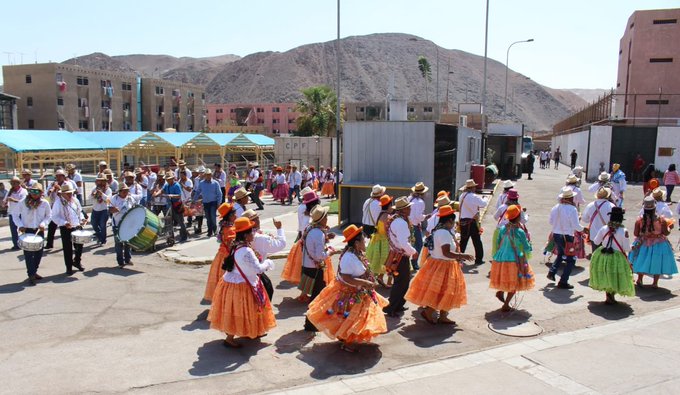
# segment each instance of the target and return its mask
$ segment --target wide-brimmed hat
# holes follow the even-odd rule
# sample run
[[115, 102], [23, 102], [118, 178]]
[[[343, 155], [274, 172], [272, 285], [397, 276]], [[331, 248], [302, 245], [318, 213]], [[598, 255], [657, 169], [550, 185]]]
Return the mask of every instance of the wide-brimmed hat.
[[126, 171], [125, 173], [124, 171], [124, 177], [135, 177], [135, 174], [134, 173], [130, 171]]
[[606, 199], [610, 197], [612, 192], [611, 189], [607, 188], [599, 188], [595, 195], [596, 198], [599, 199]]
[[101, 176], [97, 176], [95, 180], [96, 181], [107, 181], [107, 178], [102, 174]]
[[386, 189], [386, 187], [379, 185], [381, 184], [377, 184], [372, 187], [371, 197], [376, 198], [381, 196], [385, 193]]
[[304, 195], [308, 193], [308, 192], [312, 192], [313, 191], [311, 187], [307, 186], [308, 187], [303, 188], [300, 192], [304, 199]]
[[60, 169], [56, 170], [54, 174], [55, 176], [55, 177], [59, 175], [64, 176], [66, 176], [66, 174], [63, 169]]
[[168, 179], [174, 179], [175, 177], [173, 173], [172, 172], [168, 172], [166, 173], [164, 178], [167, 180]]
[[74, 164], [70, 164], [70, 163], [65, 166], [66, 171], [76, 170], [76, 166]]
[[100, 161], [99, 164], [99, 166], [108, 166], [106, 161]]
[[503, 188], [506, 189], [512, 188], [516, 185], [510, 180], [506, 180], [504, 181], [503, 182]]
[[643, 201], [643, 209], [647, 210], [651, 210], [656, 208], [656, 200], [651, 196], [646, 196]]
[[447, 205], [440, 208], [437, 215], [438, 215], [439, 218], [446, 217], [450, 216], [455, 214], [455, 210], [449, 205]]
[[206, 170], [205, 168], [204, 175], [212, 175], [213, 173], [211, 169], [210, 168], [207, 168]]
[[379, 202], [381, 207], [384, 207], [388, 205], [392, 202], [393, 198], [390, 196], [386, 194], [385, 194], [381, 196]]
[[411, 189], [411, 191], [415, 193], [422, 194], [426, 193], [429, 189], [423, 182], [417, 182]]
[[659, 199], [663, 198], [664, 193], [660, 188], [656, 188], [652, 191], [652, 195], [655, 199]]
[[183, 160], [179, 160], [177, 163], [178, 166], [185, 166], [186, 164], [187, 163]]
[[610, 174], [606, 172], [601, 172], [599, 176], [598, 175], [598, 180], [604, 182], [611, 180], [610, 179]]
[[258, 162], [252, 162], [251, 165], [253, 167], [258, 167], [260, 166]]
[[110, 169], [105, 169], [103, 172], [104, 175], [113, 175], [113, 171]]
[[142, 168], [136, 168], [134, 172], [136, 174], [134, 175], [142, 174], [143, 172]]
[[507, 194], [507, 199], [510, 200], [517, 200], [519, 199], [519, 195], [518, 191], [514, 189], [510, 189]]
[[236, 219], [234, 224], [235, 232], [238, 233], [244, 232], [249, 230], [252, 229], [255, 225], [249, 218], [245, 217], [238, 217], [240, 218]]
[[451, 204], [451, 201], [449, 197], [445, 195], [437, 198], [434, 205], [436, 207], [440, 207], [447, 206]]
[[566, 180], [567, 184], [575, 184], [579, 182], [579, 178], [574, 175], [575, 174], [570, 174], [567, 178]]
[[410, 207], [412, 204], [412, 202], [409, 202], [407, 198], [402, 196], [396, 199], [394, 205], [394, 209], [398, 211]]
[[611, 212], [607, 214], [610, 216], [610, 221], [619, 222], [623, 222], [624, 220], [623, 214], [624, 215], [625, 214], [625, 210], [623, 208], [615, 206], [616, 207], [612, 207]]
[[32, 171], [29, 169], [26, 168], [22, 170], [21, 174], [24, 175], [29, 174], [27, 175], [32, 175]]
[[43, 187], [42, 184], [35, 182], [32, 186], [28, 188], [29, 192], [31, 190], [36, 190], [43, 191]]
[[343, 234], [344, 238], [343, 243], [347, 243], [351, 241], [358, 235], [362, 233], [363, 229], [363, 227], [357, 227], [356, 225], [352, 224], [347, 227], [343, 230]]
[[206, 170], [204, 166], [199, 166], [198, 168], [197, 166], [197, 171], [199, 174], [204, 173], [205, 173]]
[[241, 216], [249, 219], [252, 221], [254, 221], [254, 219], [259, 218], [259, 214], [255, 211], [252, 209], [248, 209], [243, 212]]
[[231, 210], [232, 210], [233, 206], [231, 203], [225, 202], [220, 205], [217, 210], [218, 214], [223, 218], [227, 216]]
[[125, 191], [123, 190], [128, 190], [129, 192], [129, 188], [130, 189], [128, 185], [124, 183], [122, 183], [119, 187], [118, 192]]
[[301, 168], [302, 171], [304, 171], [308, 170], [307, 166], [303, 165]]
[[573, 198], [575, 195], [574, 191], [570, 188], [566, 187], [561, 189], [561, 193], [557, 196], [561, 199], [564, 199]]
[[464, 191], [464, 190], [476, 188], [479, 185], [472, 179], [467, 179], [465, 183], [459, 190]]
[[252, 193], [241, 187], [234, 192], [234, 198], [235, 200], [239, 200], [250, 195]]
[[307, 204], [317, 200], [319, 200], [318, 196], [315, 191], [310, 190], [310, 191], [303, 194], [303, 204]]
[[310, 213], [311, 221], [314, 223], [318, 223], [326, 217], [329, 210], [329, 207], [324, 207], [320, 205], [317, 205], [312, 209]]
[[512, 220], [518, 217], [521, 213], [521, 208], [517, 205], [512, 205], [507, 208], [507, 209], [505, 213], [505, 217], [509, 220]]
[[284, 171], [282, 170], [284, 169], [280, 166], [277, 166], [275, 169], [275, 171], [280, 172]]
[[60, 191], [58, 192], [62, 194], [69, 193], [73, 193], [74, 191], [74, 190], [70, 183], [66, 182], [68, 183], [66, 183], [62, 185]]

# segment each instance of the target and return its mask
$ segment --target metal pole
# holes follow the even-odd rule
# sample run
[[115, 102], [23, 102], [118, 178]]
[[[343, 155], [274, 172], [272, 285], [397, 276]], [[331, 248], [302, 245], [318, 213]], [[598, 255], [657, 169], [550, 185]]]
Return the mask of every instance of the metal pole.
[[486, 149], [485, 144], [486, 146], [486, 96], [487, 74], [487, 62], [488, 58], [487, 54], [488, 46], [488, 31], [489, 9], [489, 0], [486, 0], [485, 34], [484, 55], [483, 82], [482, 91], [482, 136], [481, 153], [480, 162], [484, 163], [484, 153]]
[[340, 139], [341, 117], [340, 87], [340, 0], [337, 0], [337, 28], [336, 51], [336, 96], [336, 148], [336, 161], [335, 184], [339, 195], [339, 181], [340, 159]]
[[532, 42], [535, 40], [533, 39], [529, 39], [527, 40], [523, 40], [514, 42], [510, 44], [506, 52], [506, 61], [505, 82], [504, 104], [504, 114], [507, 113], [507, 98], [508, 84], [509, 56], [509, 52], [512, 46], [519, 43]]
[[439, 47], [435, 44], [434, 43], [436, 50], [436, 58], [437, 56], [436, 65], [436, 104], [435, 121], [439, 123], [440, 108], [439, 83], [439, 53], [438, 49]]

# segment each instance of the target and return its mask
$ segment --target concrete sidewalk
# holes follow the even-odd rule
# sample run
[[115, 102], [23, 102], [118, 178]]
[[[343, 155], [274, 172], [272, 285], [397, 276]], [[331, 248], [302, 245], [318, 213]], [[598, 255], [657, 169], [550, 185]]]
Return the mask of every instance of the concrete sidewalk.
[[450, 393], [505, 394], [512, 393], [535, 394], [668, 394], [677, 393], [680, 380], [677, 369], [680, 358], [680, 340], [676, 334], [680, 323], [680, 308], [673, 308], [640, 317], [631, 318], [606, 325], [546, 336], [450, 358], [444, 358], [425, 363], [402, 367], [384, 372], [352, 377], [335, 381], [291, 388], [281, 394], [383, 394]]

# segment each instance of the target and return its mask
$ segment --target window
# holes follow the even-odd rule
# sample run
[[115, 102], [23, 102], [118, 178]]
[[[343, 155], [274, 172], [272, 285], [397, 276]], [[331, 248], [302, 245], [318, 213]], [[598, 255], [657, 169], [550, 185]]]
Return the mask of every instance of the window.
[[32, 107], [33, 105], [33, 98], [31, 97], [27, 97], [27, 105], [28, 107]]
[[263, 113], [264, 111], [264, 109], [262, 108], [257, 108], [256, 111], [258, 113]]
[[156, 86], [155, 89], [155, 94], [158, 95], [164, 95], [164, 88], [159, 86]]
[[78, 76], [77, 77], [77, 85], [81, 86], [85, 86], [89, 85], [89, 82], [88, 77]]
[[201, 95], [201, 99], [204, 100], [205, 100], [205, 93], [202, 93]]
[[280, 111], [280, 108], [278, 107], [273, 107], [272, 110], [272, 112], [277, 113], [281, 112]]
[[257, 124], [264, 124], [264, 119], [257, 119]]
[[[221, 114], [223, 113], [223, 109], [222, 108], [218, 108], [217, 110], [216, 108], [216, 113]], [[233, 113], [233, 108], [232, 111]]]
[[131, 107], [131, 104], [129, 103], [123, 103], [123, 109], [124, 111], [128, 110], [129, 111]]
[[86, 120], [80, 120], [79, 123], [79, 129], [83, 130], [87, 130], [88, 128], [88, 121]]
[[669, 100], [664, 99], [660, 100], [654, 99], [656, 100], [646, 100], [646, 104], [651, 105], [667, 105], [669, 104]]
[[433, 108], [431, 106], [427, 106], [423, 108], [423, 112], [428, 113], [429, 113], [433, 112]]
[[28, 129], [34, 129], [35, 127], [34, 121], [33, 119], [29, 119], [28, 122]]
[[65, 127], [65, 121], [63, 120], [58, 120], [58, 129], [64, 129]]
[[57, 104], [58, 106], [62, 106], [64, 105], [64, 101], [63, 97], [57, 97]]
[[30, 75], [26, 75], [25, 78], [25, 82], [28, 84], [32, 83], [32, 76]]
[[671, 63], [673, 62], [673, 58], [650, 58], [650, 63]]
[[161, 104], [161, 106], [158, 106], [157, 110], [157, 114], [160, 116], [163, 116], [164, 114], [164, 108]]
[[178, 114], [179, 112], [179, 107], [175, 106], [172, 109], [173, 114]]
[[123, 82], [121, 88], [124, 91], [131, 91], [132, 89], [132, 84], [127, 82]]
[[56, 73], [55, 78], [56, 76], [56, 82], [58, 83], [62, 83], [63, 81], [63, 74], [61, 73]]
[[406, 111], [411, 112], [415, 112], [415, 108], [413, 107], [408, 107], [408, 110]]
[[172, 92], [172, 96], [175, 97], [179, 97], [180, 95], [180, 90], [178, 89], [174, 89]]
[[677, 19], [659, 19], [653, 21], [653, 24], [657, 25], [660, 24], [675, 24], [677, 23]]
[[273, 124], [277, 124], [279, 123], [279, 119], [273, 119], [272, 122]]
[[357, 112], [363, 113], [364, 111], [364, 107], [357, 107], [356, 109], [356, 113]]
[[107, 100], [102, 100], [101, 103], [101, 108], [107, 109], [111, 107], [111, 102]]
[[289, 119], [288, 122], [288, 124], [294, 124], [296, 120], [294, 119]]
[[78, 98], [78, 106], [79, 108], [86, 107], [87, 105], [87, 99], [85, 98]]

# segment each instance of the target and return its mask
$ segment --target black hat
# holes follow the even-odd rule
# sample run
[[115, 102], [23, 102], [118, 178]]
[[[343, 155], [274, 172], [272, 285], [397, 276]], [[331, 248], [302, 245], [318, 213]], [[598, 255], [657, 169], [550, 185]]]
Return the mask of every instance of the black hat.
[[625, 221], [623, 216], [625, 212], [621, 207], [613, 207], [610, 213], [609, 212], [610, 217], [610, 221], [617, 222], [621, 222]]

